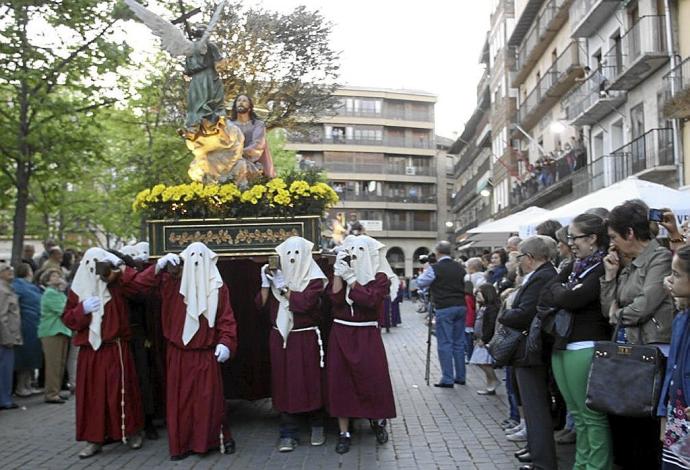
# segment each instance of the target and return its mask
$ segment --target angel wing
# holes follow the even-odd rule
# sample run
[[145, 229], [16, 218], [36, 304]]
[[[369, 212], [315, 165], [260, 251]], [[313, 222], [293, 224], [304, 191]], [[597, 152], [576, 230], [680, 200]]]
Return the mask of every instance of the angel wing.
[[226, 4], [227, 0], [223, 0], [216, 8], [212, 17], [209, 23], [206, 27], [205, 31], [200, 41], [204, 45], [206, 44], [217, 23]]
[[[135, 0], [123, 0], [139, 19], [157, 36], [161, 38], [161, 45], [167, 52], [174, 56], [190, 56], [194, 54], [195, 50], [195, 43], [185, 37], [183, 31], [174, 25], [169, 21], [152, 12]], [[219, 16], [218, 8], [213, 17]]]

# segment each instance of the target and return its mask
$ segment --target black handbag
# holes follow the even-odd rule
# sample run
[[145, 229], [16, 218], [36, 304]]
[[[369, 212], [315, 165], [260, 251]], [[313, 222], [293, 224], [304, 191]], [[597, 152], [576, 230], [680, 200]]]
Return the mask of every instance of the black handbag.
[[[632, 417], [656, 417], [656, 411], [664, 378], [665, 358], [656, 345], [641, 345], [617, 343], [613, 341], [595, 341], [593, 360], [588, 379], [586, 404], [590, 409], [614, 415]], [[620, 324], [620, 319], [612, 337], [616, 339]]]
[[520, 343], [527, 333], [504, 325], [499, 325], [496, 330], [491, 340], [486, 347], [494, 359], [497, 366], [504, 366], [510, 364]]
[[567, 344], [572, 332], [573, 324], [573, 316], [571, 312], [561, 309], [555, 310], [542, 318], [541, 323], [542, 331], [546, 334], [552, 337], [554, 349], [562, 350], [566, 349]]

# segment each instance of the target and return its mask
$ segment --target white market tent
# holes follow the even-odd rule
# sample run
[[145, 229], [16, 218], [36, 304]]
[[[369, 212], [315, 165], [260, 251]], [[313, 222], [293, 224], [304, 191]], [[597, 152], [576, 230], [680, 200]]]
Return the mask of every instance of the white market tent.
[[522, 224], [529, 223], [534, 219], [547, 220], [542, 217], [551, 213], [548, 210], [533, 206], [500, 219], [483, 224], [468, 231], [469, 236], [459, 248], [504, 246], [510, 235], [518, 232]]
[[643, 201], [651, 208], [670, 208], [677, 217], [679, 225], [690, 216], [690, 193], [678, 190], [659, 184], [631, 177], [573, 201], [558, 208], [536, 216], [531, 220], [521, 222], [519, 229], [520, 238], [524, 238], [536, 234], [536, 226], [543, 221], [551, 219], [556, 220], [565, 225], [570, 223], [577, 216], [592, 208], [601, 207], [610, 210], [628, 200], [639, 199]]

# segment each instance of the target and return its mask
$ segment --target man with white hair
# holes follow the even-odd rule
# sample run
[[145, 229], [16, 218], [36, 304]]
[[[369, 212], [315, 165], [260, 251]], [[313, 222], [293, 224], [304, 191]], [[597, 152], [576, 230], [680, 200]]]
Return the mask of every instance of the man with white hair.
[[142, 446], [141, 430], [143, 426], [143, 415], [134, 362], [128, 345], [130, 330], [128, 317], [129, 311], [126, 298], [136, 294], [136, 271], [123, 265], [120, 258], [100, 248], [91, 248], [84, 254], [72, 283], [63, 317], [64, 324], [75, 332], [73, 341], [75, 346], [79, 346], [76, 395], [76, 436], [78, 441], [86, 441], [90, 444], [80, 452], [79, 457], [83, 459], [91, 457], [100, 452], [104, 443], [109, 439], [122, 440], [135, 450]]
[[506, 245], [505, 250], [508, 253], [513, 252], [518, 250], [519, 245], [522, 240], [519, 236], [511, 236], [507, 241]]
[[143, 292], [156, 285], [161, 295], [161, 314], [163, 333], [167, 341], [166, 398], [166, 417], [171, 460], [182, 460], [193, 453], [202, 454], [217, 448], [226, 453], [234, 453], [235, 443], [224, 423], [225, 406], [220, 364], [228, 360], [237, 347], [236, 323], [230, 302], [229, 290], [223, 281], [216, 265], [218, 256], [203, 243], [193, 242], [179, 255], [167, 254], [145, 270], [137, 281]]
[[324, 354], [321, 333], [318, 326], [321, 316], [320, 301], [327, 279], [312, 257], [313, 243], [301, 237], [294, 236], [275, 247], [279, 257], [279, 269], [269, 269], [269, 265], [263, 265], [261, 274], [260, 304], [267, 306], [273, 327], [269, 337], [271, 364], [272, 399], [273, 407], [281, 413], [279, 452], [292, 452], [297, 446], [299, 432], [297, 414], [309, 413], [311, 422], [311, 445], [317, 446], [325, 443], [323, 416], [320, 412], [323, 407]]
[[378, 321], [386, 296], [396, 297], [398, 282], [385, 257], [384, 245], [367, 235], [347, 236], [343, 244], [344, 249], [338, 253], [334, 269], [333, 287], [330, 291], [334, 321], [329, 338], [327, 379], [329, 412], [338, 419], [340, 433], [336, 449], [337, 453], [343, 454], [349, 451], [351, 441], [349, 422], [351, 418], [368, 418], [377, 440], [381, 444], [387, 442], [386, 420], [396, 416], [395, 405], [386, 354], [381, 337]]

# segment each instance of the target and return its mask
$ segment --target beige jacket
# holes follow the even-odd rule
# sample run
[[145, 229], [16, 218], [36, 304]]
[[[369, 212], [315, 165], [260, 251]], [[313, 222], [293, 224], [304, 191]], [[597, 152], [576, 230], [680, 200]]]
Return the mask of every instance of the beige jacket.
[[628, 342], [632, 344], [670, 343], [674, 309], [672, 297], [663, 289], [663, 279], [671, 273], [672, 253], [660, 245], [656, 240], [652, 240], [641, 254], [630, 263], [622, 268], [616, 280], [606, 281], [604, 276], [600, 279], [602, 312], [608, 312], [609, 321], [614, 326], [621, 317], [621, 323], [626, 329]]
[[21, 322], [18, 299], [17, 295], [9, 284], [0, 280], [0, 346], [11, 347], [22, 345], [21, 326]]

